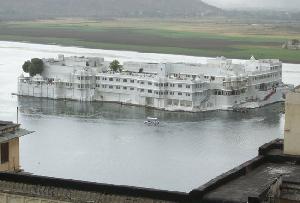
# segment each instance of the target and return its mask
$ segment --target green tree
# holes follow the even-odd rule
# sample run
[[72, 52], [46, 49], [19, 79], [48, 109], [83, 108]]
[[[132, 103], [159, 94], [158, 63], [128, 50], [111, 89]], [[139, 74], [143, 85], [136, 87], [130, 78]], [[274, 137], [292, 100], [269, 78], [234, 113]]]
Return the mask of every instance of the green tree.
[[43, 72], [44, 66], [43, 61], [41, 59], [37, 58], [33, 58], [32, 60], [31, 58], [31, 65], [32, 63], [31, 67], [33, 70], [34, 74], [41, 74]]
[[30, 74], [30, 76], [35, 76], [36, 74], [40, 74], [42, 73], [44, 69], [44, 65], [42, 60], [37, 58], [33, 58], [33, 59], [30, 60], [32, 61], [26, 61], [23, 65], [22, 67], [23, 71]]
[[109, 68], [113, 71], [116, 72], [121, 72], [122, 70], [122, 64], [121, 66], [118, 60], [113, 60], [110, 64]]
[[31, 65], [31, 62], [30, 61], [26, 61], [22, 66], [22, 68], [25, 73], [29, 73], [29, 69]]

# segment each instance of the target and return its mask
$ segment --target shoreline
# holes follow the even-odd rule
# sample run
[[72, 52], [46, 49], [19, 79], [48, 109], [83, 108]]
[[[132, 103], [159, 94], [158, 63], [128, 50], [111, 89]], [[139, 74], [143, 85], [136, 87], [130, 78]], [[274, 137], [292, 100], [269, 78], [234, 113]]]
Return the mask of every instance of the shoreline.
[[0, 40], [7, 41], [39, 43], [40, 44], [53, 44], [65, 46], [72, 46], [108, 50], [133, 51], [144, 53], [156, 53], [210, 57], [222, 56], [233, 59], [248, 59], [253, 55], [257, 58], [268, 58], [279, 59], [283, 62], [300, 64], [299, 54], [299, 50], [282, 49], [282, 45], [290, 39], [300, 39], [300, 35], [298, 31], [300, 24], [292, 25], [286, 25], [289, 29], [281, 24], [275, 22], [267, 25], [258, 26], [243, 22], [239, 22], [238, 26], [234, 23], [227, 22], [219, 23], [215, 21], [202, 21], [200, 27], [199, 23], [190, 21], [186, 22], [154, 21], [137, 20], [133, 21], [125, 19], [121, 20], [112, 20], [96, 21], [80, 20], [72, 22], [59, 20], [43, 21], [32, 21], [0, 22]]
[[[184, 53], [172, 52], [154, 52], [148, 51], [150, 52], [144, 51], [142, 51], [134, 49], [121, 49], [123, 48], [117, 49], [118, 48], [115, 49], [112, 47], [108, 49], [99, 47], [99, 48], [91, 46], [82, 46], [74, 44], [66, 44], [41, 42], [37, 42], [25, 40], [2, 40], [0, 35], [0, 42], [9, 42], [22, 43], [29, 44], [46, 45], [50, 45], [64, 47], [73, 47], [87, 49], [101, 50], [110, 51], [124, 51], [135, 52], [144, 54], [163, 54], [170, 55], [185, 56], [209, 58], [214, 58], [218, 57], [223, 56], [229, 59], [238, 60], [248, 60], [248, 58], [229, 57], [225, 55], [189, 55]], [[300, 66], [300, 59], [296, 61], [290, 60], [285, 60], [279, 59], [282, 63], [291, 64], [299, 64]], [[293, 51], [297, 51], [299, 50], [295, 50]], [[300, 50], [299, 53], [300, 55]], [[265, 58], [260, 58], [263, 59]]]

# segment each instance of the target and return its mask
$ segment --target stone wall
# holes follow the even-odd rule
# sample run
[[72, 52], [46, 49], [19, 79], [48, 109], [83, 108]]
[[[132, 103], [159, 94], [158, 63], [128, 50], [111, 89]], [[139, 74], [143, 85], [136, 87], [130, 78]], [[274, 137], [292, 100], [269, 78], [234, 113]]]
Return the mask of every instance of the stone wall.
[[163, 203], [188, 202], [188, 194], [186, 193], [173, 192], [158, 190], [125, 186], [119, 186], [86, 182], [71, 180], [67, 180], [47, 177], [35, 176], [26, 174], [0, 173], [0, 203], [52, 203], [75, 202], [86, 202], [90, 203], [94, 202], [105, 203]]

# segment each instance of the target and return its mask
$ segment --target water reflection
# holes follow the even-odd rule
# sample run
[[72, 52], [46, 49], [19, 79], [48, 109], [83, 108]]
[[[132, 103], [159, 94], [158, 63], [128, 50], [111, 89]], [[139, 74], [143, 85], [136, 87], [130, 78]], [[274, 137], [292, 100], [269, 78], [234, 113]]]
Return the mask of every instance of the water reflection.
[[125, 120], [131, 119], [142, 120], [149, 116], [150, 117], [156, 117], [165, 122], [195, 122], [218, 119], [219, 120], [238, 121], [255, 119], [266, 124], [277, 125], [280, 121], [282, 112], [284, 108], [284, 103], [279, 103], [273, 104], [268, 106], [256, 109], [251, 109], [248, 113], [225, 111], [216, 111], [192, 113], [184, 112], [171, 112], [158, 110], [151, 108], [138, 107], [138, 106], [123, 105], [115, 103], [103, 102], [83, 102], [67, 100], [55, 100], [43, 98], [25, 97], [18, 97], [18, 104], [20, 112], [24, 116], [35, 116], [46, 115], [66, 117], [72, 117], [90, 119], [92, 119]]

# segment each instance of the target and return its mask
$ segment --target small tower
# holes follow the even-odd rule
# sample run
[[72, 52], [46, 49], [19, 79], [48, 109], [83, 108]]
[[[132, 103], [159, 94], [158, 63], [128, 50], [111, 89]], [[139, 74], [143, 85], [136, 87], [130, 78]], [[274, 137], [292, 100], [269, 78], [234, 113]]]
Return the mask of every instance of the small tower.
[[284, 153], [290, 155], [300, 155], [300, 87], [296, 88], [295, 87], [295, 92], [288, 93], [286, 100], [285, 109], [286, 109], [285, 120], [284, 144]]
[[32, 133], [31, 132], [20, 128], [20, 124], [16, 124], [12, 122], [2, 121], [0, 121], [0, 171], [4, 171], [17, 172], [20, 170], [19, 155], [19, 137], [23, 136], [27, 134]]

